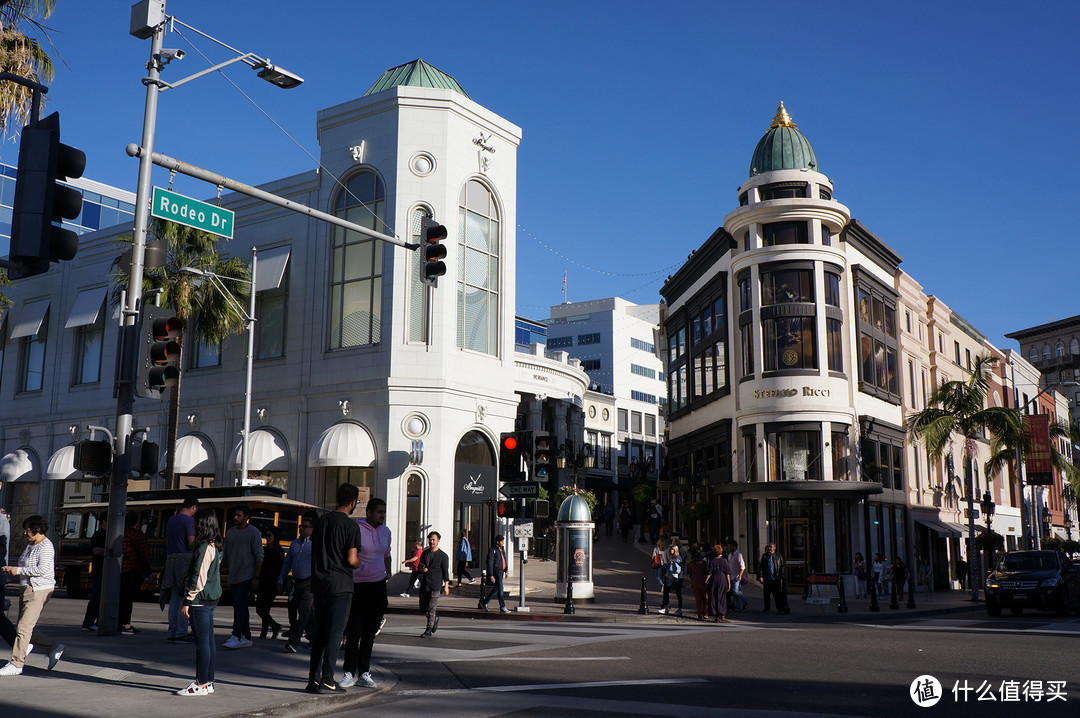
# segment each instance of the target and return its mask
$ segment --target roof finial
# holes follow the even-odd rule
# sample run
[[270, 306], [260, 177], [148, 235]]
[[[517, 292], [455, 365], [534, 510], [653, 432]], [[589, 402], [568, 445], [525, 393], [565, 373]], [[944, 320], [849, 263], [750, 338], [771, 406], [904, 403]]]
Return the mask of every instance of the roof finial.
[[780, 101], [778, 109], [769, 128], [786, 127], [797, 128], [797, 125], [793, 121], [787, 112], [782, 101]]

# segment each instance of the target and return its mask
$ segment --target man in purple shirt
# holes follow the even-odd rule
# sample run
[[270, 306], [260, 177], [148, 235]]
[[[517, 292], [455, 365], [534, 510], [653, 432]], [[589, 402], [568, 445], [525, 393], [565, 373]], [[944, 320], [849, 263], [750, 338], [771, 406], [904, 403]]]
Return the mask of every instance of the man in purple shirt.
[[167, 590], [171, 591], [169, 602], [169, 613], [168, 642], [194, 642], [187, 624], [180, 626], [180, 611], [183, 601], [183, 588], [193, 552], [194, 538], [194, 528], [193, 517], [198, 508], [198, 499], [193, 494], [184, 498], [183, 507], [167, 521], [165, 534], [166, 540], [166, 558], [161, 587], [163, 595]]
[[385, 526], [386, 502], [379, 498], [371, 498], [366, 505], [365, 518], [356, 520], [362, 535], [360, 558], [360, 567], [353, 571], [354, 589], [347, 629], [344, 656], [344, 675], [337, 685], [346, 688], [357, 684], [372, 688], [377, 686], [370, 672], [370, 660], [375, 637], [381, 626], [387, 606], [387, 580], [391, 574], [391, 531]]

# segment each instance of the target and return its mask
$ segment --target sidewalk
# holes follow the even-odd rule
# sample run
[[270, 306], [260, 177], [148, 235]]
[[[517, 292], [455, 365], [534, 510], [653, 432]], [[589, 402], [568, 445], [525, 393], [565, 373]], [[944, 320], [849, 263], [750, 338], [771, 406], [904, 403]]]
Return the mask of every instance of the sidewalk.
[[[141, 634], [105, 637], [79, 630], [85, 601], [65, 600], [62, 591], [44, 612], [42, 630], [67, 645], [66, 653], [54, 671], [44, 671], [46, 657], [36, 652], [30, 655], [23, 676], [0, 678], [0, 706], [3, 714], [24, 718], [72, 716], [133, 715], [160, 718], [171, 716], [312, 716], [358, 707], [375, 695], [394, 689], [397, 676], [378, 666], [378, 642], [374, 671], [378, 689], [353, 688], [343, 695], [312, 696], [304, 692], [310, 653], [305, 648], [294, 654], [283, 652], [284, 641], [256, 640], [253, 648], [230, 651], [219, 648], [215, 695], [206, 697], [181, 697], [173, 694], [192, 680], [194, 673], [194, 647], [190, 644], [170, 644], [164, 641], [166, 618], [155, 603], [136, 603], [133, 624], [142, 629]], [[683, 618], [658, 614], [660, 595], [650, 564], [650, 546], [604, 536], [594, 546], [595, 602], [577, 600], [574, 615], [565, 615], [563, 602], [554, 602], [555, 562], [532, 559], [526, 564], [526, 603], [529, 613], [500, 613], [494, 600], [486, 613], [476, 608], [481, 586], [478, 572], [475, 583], [454, 589], [439, 601], [441, 616], [501, 621], [586, 621], [641, 623], [695, 623], [692, 592], [685, 585]], [[887, 598], [877, 613], [869, 612], [867, 600], [851, 602], [849, 613], [824, 615], [820, 606], [805, 606], [799, 598], [791, 597], [791, 614], [761, 613], [761, 590], [754, 581], [745, 586], [751, 610], [727, 615], [733, 624], [772, 625], [788, 622], [885, 621], [983, 610], [982, 602], [972, 603], [967, 592], [936, 593], [929, 602], [917, 596], [918, 609], [889, 610]], [[419, 627], [418, 598], [399, 598], [407, 580], [407, 573], [391, 580], [389, 625], [400, 624], [402, 613], [414, 616]], [[226, 638], [231, 621], [231, 608], [220, 607], [216, 616], [218, 644]], [[518, 607], [518, 576], [513, 574], [506, 582], [508, 608]], [[648, 614], [639, 614], [642, 577], [646, 578]], [[417, 635], [417, 646], [426, 645]]]

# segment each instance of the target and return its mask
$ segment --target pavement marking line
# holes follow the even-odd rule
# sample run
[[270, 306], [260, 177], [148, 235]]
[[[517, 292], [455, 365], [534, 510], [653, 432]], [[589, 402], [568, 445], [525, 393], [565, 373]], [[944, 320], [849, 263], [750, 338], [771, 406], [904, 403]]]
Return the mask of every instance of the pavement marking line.
[[381, 664], [424, 663], [436, 662], [440, 663], [451, 662], [480, 662], [503, 661], [526, 662], [524, 661], [549, 662], [556, 659], [560, 662], [581, 661], [606, 661], [631, 660], [626, 656], [571, 657], [559, 657], [555, 659], [549, 656], [545, 657], [525, 656], [488, 656], [486, 657], [469, 657], [433, 659], [429, 658], [419, 659], [388, 659], [377, 662]]
[[686, 683], [708, 683], [708, 679], [696, 678], [686, 678], [682, 679], [654, 679], [615, 681], [605, 681], [570, 683], [546, 684], [525, 684], [505, 686], [476, 687], [471, 690], [485, 692], [517, 692], [539, 690], [558, 690], [574, 688], [584, 688], [649, 685], [670, 685]]

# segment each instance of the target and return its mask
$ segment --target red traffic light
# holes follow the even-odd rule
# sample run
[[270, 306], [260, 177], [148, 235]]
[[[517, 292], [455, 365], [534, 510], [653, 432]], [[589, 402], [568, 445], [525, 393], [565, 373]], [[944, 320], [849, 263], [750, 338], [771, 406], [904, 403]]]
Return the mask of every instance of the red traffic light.
[[508, 450], [515, 450], [518, 445], [517, 438], [511, 435], [503, 437], [503, 447]]

